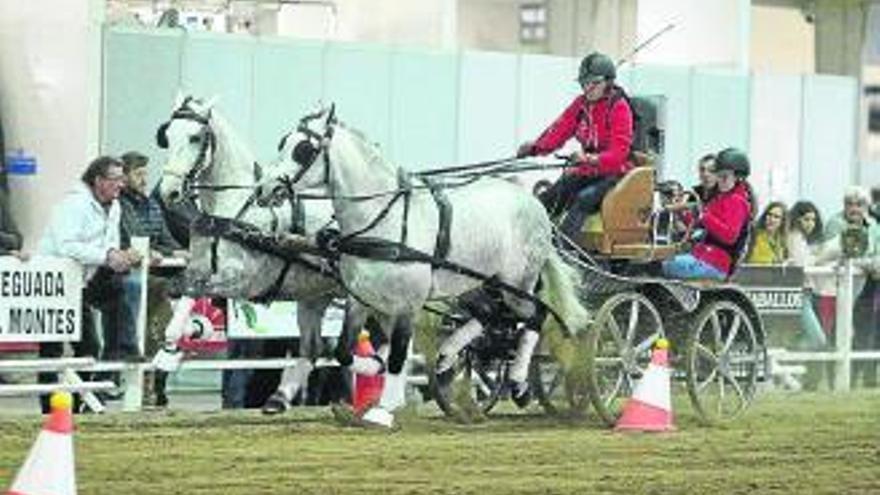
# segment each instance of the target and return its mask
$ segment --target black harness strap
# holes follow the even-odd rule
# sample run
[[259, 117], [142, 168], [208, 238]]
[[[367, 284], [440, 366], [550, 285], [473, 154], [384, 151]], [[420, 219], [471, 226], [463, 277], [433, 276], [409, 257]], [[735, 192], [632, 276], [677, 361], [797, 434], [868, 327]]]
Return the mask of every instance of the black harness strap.
[[406, 245], [408, 229], [408, 218], [410, 206], [410, 202], [412, 191], [412, 184], [407, 173], [403, 169], [399, 169], [398, 180], [399, 188], [404, 197], [404, 208], [402, 220], [400, 242]]
[[536, 305], [537, 311], [545, 311], [554, 317], [564, 329], [571, 333], [562, 317], [553, 309], [533, 294], [499, 280], [497, 277], [487, 275], [459, 264], [435, 257], [404, 245], [379, 238], [369, 237], [358, 237], [341, 240], [337, 247], [338, 253], [379, 261], [402, 263], [411, 262], [428, 264], [435, 269], [443, 269], [478, 280], [484, 283], [487, 288], [509, 293], [519, 298], [528, 300]]
[[287, 275], [293, 262], [287, 261], [271, 286], [267, 287], [264, 291], [253, 298], [254, 302], [268, 303], [276, 299], [276, 297], [280, 294], [283, 281]]
[[[256, 226], [240, 220], [201, 214], [192, 222], [191, 229], [195, 235], [209, 236], [235, 242], [247, 248], [275, 256], [284, 261], [285, 265], [272, 285], [254, 299], [259, 300], [270, 300], [280, 292], [283, 281], [293, 263], [324, 275], [337, 278], [333, 272], [325, 266], [313, 262], [302, 257], [302, 252], [292, 250], [288, 247], [280, 244], [274, 236], [266, 235]], [[331, 258], [328, 252], [317, 250], [307, 253], [324, 258]], [[215, 253], [212, 257], [212, 265], [216, 262], [217, 258]]]
[[371, 230], [383, 220], [388, 214], [395, 203], [400, 199], [406, 195], [406, 191], [398, 190], [391, 199], [373, 220], [368, 223], [368, 225], [358, 230], [340, 238], [340, 242], [344, 241], [348, 239], [357, 237]]
[[450, 238], [450, 232], [452, 217], [452, 206], [442, 187], [436, 184], [429, 179], [423, 177], [423, 181], [427, 185], [438, 208], [438, 213], [439, 217], [438, 224], [438, 230], [435, 243], [434, 257], [438, 259], [446, 259], [449, 252], [451, 243]]

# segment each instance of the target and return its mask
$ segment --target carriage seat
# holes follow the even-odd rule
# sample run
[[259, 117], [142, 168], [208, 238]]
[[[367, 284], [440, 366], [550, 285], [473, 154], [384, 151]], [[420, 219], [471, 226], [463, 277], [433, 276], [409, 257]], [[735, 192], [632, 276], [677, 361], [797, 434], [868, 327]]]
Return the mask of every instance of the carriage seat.
[[618, 257], [649, 257], [659, 259], [667, 257], [674, 253], [674, 246], [656, 246], [651, 242], [652, 214], [655, 181], [654, 176], [654, 168], [650, 166], [640, 166], [627, 173], [605, 196], [599, 212], [588, 217], [583, 228], [580, 243], [586, 249], [600, 254]]

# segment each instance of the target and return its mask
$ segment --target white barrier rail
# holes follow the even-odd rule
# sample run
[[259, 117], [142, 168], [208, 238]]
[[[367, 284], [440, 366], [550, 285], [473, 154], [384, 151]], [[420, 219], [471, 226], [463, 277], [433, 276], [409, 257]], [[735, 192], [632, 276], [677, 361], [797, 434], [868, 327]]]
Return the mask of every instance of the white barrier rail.
[[111, 381], [98, 381], [100, 382], [63, 383], [37, 384], [8, 384], [0, 385], [0, 397], [28, 396], [40, 394], [46, 394], [58, 391], [79, 392], [92, 392], [111, 390], [117, 386]]
[[815, 267], [806, 267], [804, 271], [806, 275], [825, 277], [834, 277], [836, 282], [835, 327], [835, 349], [827, 351], [792, 351], [782, 350], [771, 355], [771, 366], [786, 363], [831, 362], [836, 363], [833, 390], [843, 392], [850, 390], [851, 374], [851, 365], [855, 361], [880, 360], [880, 351], [852, 351], [854, 300], [854, 279], [856, 275], [854, 263], [850, 258], [836, 265]]
[[[836, 344], [834, 350], [801, 352], [778, 349], [770, 354], [771, 367], [778, 369], [801, 370], [798, 364], [812, 362], [832, 362], [837, 365], [833, 387], [837, 392], [850, 390], [851, 364], [857, 361], [880, 360], [880, 351], [852, 351], [854, 287], [855, 268], [851, 259], [834, 266], [810, 267], [804, 270], [807, 275], [835, 278], [837, 287], [836, 310]], [[113, 388], [113, 382], [81, 382], [73, 370], [90, 371], [121, 372], [125, 382], [123, 410], [136, 411], [142, 408], [143, 373], [157, 369], [152, 363], [98, 362], [91, 358], [59, 358], [47, 359], [0, 361], [0, 371], [56, 371], [62, 373], [63, 381], [59, 384], [11, 385], [0, 385], [0, 396], [40, 394], [59, 389], [88, 392]], [[226, 360], [202, 359], [183, 361], [179, 369], [192, 370], [278, 369], [292, 366], [296, 362], [294, 358], [275, 358], [271, 359], [242, 359]], [[138, 345], [143, 354], [147, 319], [146, 311], [147, 305], [146, 297], [149, 267], [145, 262], [140, 271], [142, 286], [141, 303], [136, 328]], [[146, 254], [147, 239], [134, 238], [132, 245]], [[427, 385], [427, 378], [422, 375], [408, 378], [411, 385]], [[91, 393], [87, 393], [87, 402], [97, 410], [104, 409]], [[315, 367], [339, 366], [335, 360], [319, 359]]]

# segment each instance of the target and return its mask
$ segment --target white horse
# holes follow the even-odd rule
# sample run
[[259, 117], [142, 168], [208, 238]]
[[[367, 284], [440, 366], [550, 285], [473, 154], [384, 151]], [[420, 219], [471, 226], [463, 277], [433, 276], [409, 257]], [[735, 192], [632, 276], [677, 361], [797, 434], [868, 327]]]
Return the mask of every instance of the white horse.
[[[513, 289], [503, 289], [505, 304], [527, 323], [527, 330], [522, 333], [509, 376], [516, 403], [527, 395], [527, 369], [546, 313], [535, 306], [545, 306], [560, 316], [570, 330], [584, 329], [589, 316], [576, 297], [577, 274], [560, 259], [551, 243], [551, 223], [543, 206], [533, 196], [507, 181], [487, 177], [466, 185], [443, 189], [453, 214], [446, 238], [441, 232], [441, 202], [418, 180], [409, 176], [380, 156], [376, 147], [356, 131], [335, 120], [332, 110], [305, 117], [282, 141], [279, 158], [261, 189], [262, 200], [278, 200], [284, 190], [301, 190], [322, 185], [328, 191], [341, 232], [339, 270], [345, 286], [354, 296], [390, 319], [407, 322], [430, 300], [449, 299], [484, 285], [487, 281], [457, 272], [445, 261], [486, 276]], [[392, 354], [380, 403], [365, 413], [362, 419], [388, 426], [394, 423], [392, 411], [402, 404], [405, 379], [395, 361], [392, 335]], [[441, 345], [437, 373], [452, 364], [450, 358], [481, 333], [484, 326], [475, 319], [466, 323]], [[394, 259], [398, 253], [433, 253], [448, 240], [442, 263]], [[534, 294], [540, 277], [542, 281], [541, 304], [526, 295]], [[271, 176], [286, 169], [288, 173], [275, 179]]]
[[[305, 262], [321, 271], [296, 263], [286, 267], [282, 259], [217, 236], [191, 235], [190, 260], [184, 275], [190, 291], [196, 294], [240, 299], [269, 298], [298, 301], [297, 317], [300, 334], [300, 356], [293, 367], [284, 370], [279, 388], [262, 408], [266, 414], [285, 411], [298, 390], [305, 386], [315, 360], [321, 353], [321, 322], [326, 309], [333, 299], [346, 296], [334, 279], [327, 275], [331, 269], [320, 259], [304, 256]], [[195, 193], [201, 212], [226, 219], [235, 217], [268, 233], [288, 231], [294, 221], [292, 211], [252, 206], [244, 207], [261, 172], [253, 154], [211, 103], [178, 96], [170, 118], [157, 132], [157, 145], [168, 149], [168, 158], [162, 172], [160, 190], [164, 200], [169, 204]], [[312, 234], [332, 221], [330, 204], [312, 202], [305, 218], [305, 231]], [[345, 364], [350, 357], [348, 330], [343, 332], [336, 358]], [[186, 315], [185, 301], [176, 315]], [[177, 335], [166, 335], [166, 340], [175, 341]]]

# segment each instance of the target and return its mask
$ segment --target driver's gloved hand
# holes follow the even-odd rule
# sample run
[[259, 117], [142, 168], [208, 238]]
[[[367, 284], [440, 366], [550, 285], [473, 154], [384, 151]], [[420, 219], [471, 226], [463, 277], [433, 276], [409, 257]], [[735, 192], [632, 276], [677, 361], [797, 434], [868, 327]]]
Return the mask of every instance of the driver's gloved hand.
[[527, 141], [519, 146], [515, 157], [519, 159], [534, 156], [536, 152], [534, 144], [532, 141]]

